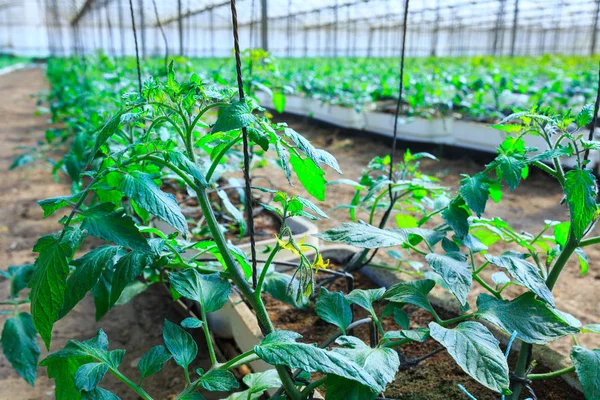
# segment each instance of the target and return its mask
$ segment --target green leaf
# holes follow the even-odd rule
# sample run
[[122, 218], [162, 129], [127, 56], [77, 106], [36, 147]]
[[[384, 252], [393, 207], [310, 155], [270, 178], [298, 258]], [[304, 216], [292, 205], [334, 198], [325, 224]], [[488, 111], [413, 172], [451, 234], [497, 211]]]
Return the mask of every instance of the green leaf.
[[266, 389], [281, 387], [282, 383], [276, 370], [274, 369], [270, 369], [260, 373], [254, 373], [244, 376], [243, 381], [249, 388], [248, 390], [241, 392], [233, 393], [224, 400], [254, 400], [259, 398]]
[[435, 312], [427, 297], [429, 293], [435, 286], [435, 281], [428, 279], [419, 280], [406, 282], [400, 282], [394, 285], [387, 290], [384, 295], [383, 298], [393, 303], [406, 304], [411, 304], [421, 308], [431, 313]]
[[584, 395], [587, 400], [596, 400], [600, 398], [600, 349], [589, 350], [579, 346], [574, 346], [571, 351], [571, 358], [575, 367], [575, 370], [584, 390]]
[[510, 191], [514, 191], [521, 181], [523, 169], [527, 166], [524, 162], [512, 156], [504, 154], [499, 154], [494, 162], [497, 168], [497, 174], [502, 177], [509, 187]]
[[341, 329], [344, 334], [347, 328], [352, 322], [352, 311], [349, 303], [342, 292], [328, 292], [326, 288], [322, 287], [320, 291], [318, 299], [316, 300], [315, 309], [316, 314], [323, 320], [336, 326]]
[[176, 229], [184, 234], [188, 234], [188, 227], [186, 219], [183, 215], [174, 195], [161, 191], [159, 187], [153, 180], [151, 175], [138, 171], [131, 171], [122, 175], [118, 183], [118, 190], [134, 200], [137, 205], [166, 222]]
[[269, 147], [269, 135], [265, 131], [251, 127], [247, 129], [248, 136], [250, 140], [261, 147], [264, 151], [268, 151]]
[[426, 259], [433, 270], [440, 275], [450, 290], [463, 306], [467, 303], [467, 298], [472, 285], [472, 273], [468, 265], [465, 261], [446, 255], [432, 254], [427, 254]]
[[211, 132], [211, 133], [226, 132], [247, 127], [254, 123], [256, 119], [252, 113], [252, 109], [246, 102], [236, 101], [223, 110], [220, 114]]
[[268, 274], [264, 280], [263, 291], [269, 294], [276, 299], [297, 308], [305, 308], [309, 302], [307, 297], [303, 295], [298, 279], [293, 278], [291, 275], [274, 271]]
[[357, 223], [345, 223], [339, 226], [314, 235], [320, 239], [330, 242], [343, 242], [347, 244], [363, 248], [372, 249], [383, 247], [388, 247], [400, 245], [408, 242], [408, 234], [406, 230], [398, 229], [388, 230], [390, 229], [381, 229], [363, 222]]
[[11, 365], [29, 384], [33, 386], [36, 378], [36, 369], [40, 353], [39, 347], [37, 343], [37, 332], [34, 326], [32, 318], [28, 313], [23, 312], [5, 321], [0, 340], [4, 355]]
[[47, 348], [49, 348], [52, 334], [52, 328], [54, 323], [58, 318], [59, 313], [63, 305], [65, 293], [67, 276], [69, 272], [68, 258], [72, 253], [72, 249], [67, 245], [59, 242], [58, 238], [50, 236], [45, 236], [39, 239], [34, 249], [39, 255], [35, 262], [35, 268], [29, 284], [31, 291], [29, 296], [31, 301], [31, 311], [35, 327], [42, 338]]
[[263, 360], [272, 365], [283, 365], [292, 368], [299, 368], [308, 372], [319, 372], [327, 374], [335, 375], [358, 382], [379, 392], [383, 391], [384, 387], [375, 381], [373, 377], [369, 374], [361, 367], [352, 361], [337, 353], [319, 348], [315, 346], [296, 342], [302, 336], [294, 332], [280, 330], [267, 335], [260, 344], [254, 347], [256, 354]]
[[358, 338], [350, 336], [342, 336], [335, 341], [342, 347], [333, 349], [334, 351], [343, 355], [365, 369], [375, 380], [378, 384], [384, 387], [388, 384], [393, 381], [400, 364], [398, 353], [393, 349], [382, 347], [372, 348], [368, 346]]
[[554, 232], [554, 236], [557, 243], [564, 247], [566, 244], [568, 237], [568, 236], [570, 229], [570, 222], [563, 222], [553, 226]]
[[123, 110], [119, 110], [116, 114], [112, 116], [110, 120], [101, 128], [96, 137], [95, 144], [91, 153], [90, 154], [90, 159], [87, 163], [93, 159], [98, 151], [106, 142], [119, 128], [121, 117]]
[[91, 235], [137, 251], [148, 253], [153, 253], [144, 236], [139, 231], [131, 217], [118, 211], [113, 211], [114, 205], [110, 203], [104, 203], [97, 206], [90, 208], [84, 212], [85, 217], [81, 225], [82, 229], [87, 230]]
[[237, 380], [234, 375], [230, 371], [224, 370], [212, 370], [212, 371], [203, 376], [200, 383], [203, 388], [210, 391], [223, 391], [227, 392], [233, 389], [239, 388], [239, 384]]
[[240, 231], [239, 236], [242, 238], [246, 231], [246, 222], [242, 214], [238, 208], [233, 205], [228, 196], [226, 192], [220, 189], [217, 193], [227, 211], [234, 219], [239, 226]]
[[375, 311], [373, 307], [373, 303], [381, 299], [386, 292], [386, 288], [378, 288], [376, 289], [354, 289], [350, 294], [346, 295], [346, 299], [351, 303], [355, 304], [361, 307], [370, 312], [371, 315], [375, 315]]
[[63, 196], [45, 199], [37, 202], [44, 211], [44, 219], [51, 215], [56, 211], [62, 208], [69, 206], [78, 200], [81, 194], [76, 194], [69, 196]]
[[57, 400], [76, 400], [83, 398], [82, 395], [75, 385], [74, 375], [80, 366], [91, 361], [92, 357], [81, 356], [79, 357], [64, 358], [58, 357], [49, 357], [42, 361], [40, 365], [47, 367], [48, 373], [48, 377], [54, 380], [55, 387], [54, 394]]
[[336, 159], [329, 153], [323, 150], [315, 148], [307, 139], [291, 128], [286, 128], [284, 131], [285, 135], [290, 138], [303, 153], [317, 165], [323, 164], [327, 165], [340, 174], [342, 174]]
[[279, 159], [279, 163], [284, 173], [289, 184], [293, 186], [291, 180], [292, 171], [290, 165], [290, 154], [288, 150], [280, 142], [278, 138], [275, 142], [276, 151]]
[[383, 339], [390, 340], [399, 340], [408, 339], [417, 342], [422, 343], [430, 337], [430, 333], [429, 329], [425, 328], [418, 328], [413, 330], [388, 331], [384, 334]]
[[231, 284], [217, 273], [211, 274], [201, 274], [193, 269], [188, 269], [173, 273], [169, 275], [171, 287], [182, 296], [191, 300], [197, 301], [207, 313], [216, 311], [223, 307], [228, 300], [231, 292]]
[[172, 162], [185, 172], [189, 174], [201, 187], [208, 187], [208, 183], [206, 182], [206, 178], [203, 172], [198, 165], [189, 159], [188, 156], [181, 152], [174, 150], [164, 153], [165, 160]]
[[503, 394], [510, 385], [509, 370], [506, 359], [499, 346], [499, 342], [482, 324], [470, 321], [461, 323], [452, 329], [447, 329], [434, 322], [429, 323], [431, 337], [444, 346], [452, 357], [463, 370], [478, 382], [492, 390]]
[[533, 264], [526, 261], [525, 256], [519, 253], [512, 251], [508, 251], [499, 256], [485, 255], [485, 258], [491, 263], [508, 270], [509, 274], [514, 278], [519, 285], [526, 287], [536, 294], [550, 305], [555, 306], [554, 298], [551, 292], [548, 288], [545, 281], [539, 272], [538, 268]]
[[596, 179], [590, 170], [583, 170], [576, 168], [565, 173], [565, 179], [564, 190], [567, 202], [570, 212], [571, 228], [576, 240], [580, 240], [584, 235], [588, 227], [595, 217], [597, 206], [595, 200], [598, 192]]
[[284, 112], [286, 101], [285, 95], [281, 92], [273, 92], [273, 95], [272, 100], [275, 110], [280, 114]]
[[119, 299], [125, 288], [139, 276], [148, 263], [148, 255], [136, 251], [132, 251], [120, 258], [115, 265], [111, 283], [110, 300], [109, 304], [111, 308]]
[[579, 333], [578, 329], [566, 322], [545, 303], [536, 299], [534, 293], [525, 293], [511, 301], [504, 301], [486, 294], [480, 294], [477, 300], [478, 311], [477, 316], [497, 326], [509, 334], [517, 331], [517, 338], [528, 343], [537, 344], [547, 344], [564, 336]]
[[35, 269], [35, 264], [25, 264], [18, 266], [8, 266], [8, 279], [10, 279], [10, 297], [15, 298], [19, 296], [20, 291], [28, 287], [30, 281], [32, 276]]
[[94, 390], [99, 383], [104, 377], [108, 369], [108, 364], [97, 362], [85, 364], [78, 368], [75, 374], [75, 384], [76, 388], [80, 391], [90, 391]]
[[587, 255], [582, 248], [579, 247], [575, 249], [575, 254], [576, 254], [580, 264], [580, 272], [583, 276], [584, 275], [588, 272], [589, 264], [589, 259]]
[[414, 228], [418, 227], [418, 223], [417, 219], [413, 216], [408, 214], [397, 214], [395, 217], [396, 222], [398, 227], [401, 228]]
[[81, 400], [119, 400], [119, 397], [115, 395], [109, 391], [100, 387], [96, 387], [94, 390], [87, 392], [81, 392]]
[[484, 213], [486, 204], [489, 196], [489, 186], [485, 181], [485, 176], [478, 174], [470, 178], [468, 175], [463, 175], [466, 177], [461, 181], [461, 185], [459, 192], [466, 203], [475, 213], [479, 218]]
[[151, 348], [141, 359], [138, 364], [138, 368], [140, 375], [140, 380], [142, 381], [146, 378], [161, 371], [165, 363], [170, 360], [172, 356], [163, 345], [158, 345]]
[[490, 125], [491, 128], [503, 131], [503, 132], [512, 133], [518, 133], [523, 129], [523, 125], [511, 124], [493, 124], [495, 125]]
[[582, 327], [581, 330], [582, 333], [586, 333], [590, 332], [593, 333], [600, 334], [600, 324], [589, 324]]
[[112, 281], [114, 274], [114, 268], [105, 268], [96, 284], [92, 289], [92, 295], [96, 309], [95, 318], [97, 322], [109, 311], [112, 306], [110, 302], [110, 294], [112, 286]]
[[314, 203], [307, 199], [297, 196], [294, 198], [298, 201], [305, 207], [312, 211], [319, 216], [325, 219], [329, 219], [329, 218], [325, 212], [323, 211], [317, 206]]
[[181, 326], [185, 328], [190, 329], [201, 328], [203, 324], [202, 320], [197, 319], [192, 317], [187, 317], [189, 318], [185, 318], [181, 323]]
[[176, 324], [174, 324], [165, 319], [163, 329], [163, 338], [166, 346], [176, 363], [186, 370], [196, 357], [198, 352], [198, 348], [196, 343], [190, 334]]
[[350, 399], [373, 400], [377, 397], [376, 393], [368, 387], [353, 381], [336, 376], [328, 376], [325, 382], [327, 389], [325, 397], [326, 400], [346, 400]]
[[114, 304], [116, 306], [124, 305], [131, 301], [134, 298], [148, 289], [155, 282], [145, 282], [134, 280], [125, 287], [121, 293], [118, 299]]
[[308, 158], [302, 159], [294, 154], [290, 154], [290, 162], [297, 175], [299, 180], [309, 194], [321, 201], [325, 201], [326, 183], [327, 183], [324, 177], [325, 173], [314, 161]]
[[579, 128], [585, 127], [587, 125], [592, 122], [593, 118], [594, 110], [594, 103], [590, 103], [586, 105], [585, 105], [575, 117], [575, 122]]
[[65, 293], [64, 303], [58, 317], [62, 318], [69, 313], [75, 306], [80, 301], [84, 298], [85, 294], [89, 291], [96, 285], [102, 274], [103, 270], [107, 267], [112, 269], [114, 265], [114, 259], [117, 253], [118, 248], [115, 246], [101, 246], [91, 251], [82, 257], [71, 262], [76, 268], [67, 281], [67, 285]]
[[441, 215], [444, 220], [459, 237], [465, 237], [469, 232], [469, 224], [468, 219], [470, 214], [462, 197], [458, 196], [452, 200], [444, 211], [442, 211]]

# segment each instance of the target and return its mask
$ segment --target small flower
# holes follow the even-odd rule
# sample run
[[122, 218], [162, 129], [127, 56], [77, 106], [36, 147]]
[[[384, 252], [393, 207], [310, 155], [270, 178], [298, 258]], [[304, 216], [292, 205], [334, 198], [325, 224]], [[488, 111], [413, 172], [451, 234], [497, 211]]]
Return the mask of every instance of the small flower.
[[322, 269], [326, 270], [330, 263], [330, 261], [328, 258], [327, 262], [324, 262], [324, 261], [321, 254], [319, 253], [313, 265], [313, 266], [315, 269], [315, 270], [317, 274], [319, 270]]
[[293, 242], [293, 240], [286, 242], [277, 237], [276, 238], [277, 242], [281, 248], [289, 251], [298, 256], [302, 253], [311, 249], [311, 247], [303, 245], [303, 244], [307, 237], [302, 238], [297, 242]]

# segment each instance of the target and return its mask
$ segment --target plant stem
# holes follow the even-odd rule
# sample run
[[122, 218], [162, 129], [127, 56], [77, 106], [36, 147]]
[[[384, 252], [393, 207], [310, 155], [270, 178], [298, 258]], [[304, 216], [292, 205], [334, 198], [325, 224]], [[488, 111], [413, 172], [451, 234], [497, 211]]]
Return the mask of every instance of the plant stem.
[[246, 352], [241, 354], [227, 362], [216, 366], [213, 366], [213, 368], [223, 370], [228, 370], [235, 367], [240, 364], [241, 361], [244, 361], [243, 365], [251, 361], [246, 361], [246, 359], [252, 356], [256, 356], [254, 350], [250, 350]]
[[308, 399], [308, 396], [316, 389], [324, 383], [327, 378], [328, 377], [323, 377], [306, 386], [302, 391], [303, 400], [304, 399]]
[[572, 367], [567, 367], [559, 370], [546, 373], [538, 374], [530, 374], [526, 376], [530, 380], [540, 380], [552, 378], [567, 374], [575, 371], [575, 366], [570, 366]]
[[201, 311], [201, 317], [203, 322], [202, 327], [204, 332], [211, 361], [212, 365], [215, 365], [217, 362], [217, 360], [211, 336], [208, 325], [205, 308], [204, 307], [200, 307]]
[[241, 137], [237, 137], [229, 142], [217, 155], [213, 161], [206, 175], [206, 182], [210, 182], [212, 176], [217, 166], [219, 165], [220, 161], [227, 151], [236, 144], [242, 139]]
[[594, 237], [587, 239], [583, 240], [579, 243], [579, 247], [583, 247], [600, 243], [600, 236], [596, 237]]
[[145, 400], [152, 400], [152, 397], [139, 386], [132, 381], [115, 368], [110, 368], [111, 373], [120, 380], [128, 386], [141, 398]]
[[501, 294], [490, 286], [490, 285], [477, 275], [473, 273], [473, 279], [476, 281], [483, 287], [498, 299], [503, 300], [503, 298]]

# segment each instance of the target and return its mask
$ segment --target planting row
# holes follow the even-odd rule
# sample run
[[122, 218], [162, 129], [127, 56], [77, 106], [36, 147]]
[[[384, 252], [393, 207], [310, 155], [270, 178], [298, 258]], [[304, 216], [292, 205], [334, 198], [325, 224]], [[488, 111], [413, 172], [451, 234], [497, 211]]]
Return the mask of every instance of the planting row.
[[[52, 60], [47, 70], [53, 89], [45, 96], [55, 127], [47, 132], [47, 144], [16, 159], [14, 168], [63, 148], [66, 156], [54, 161], [56, 178], [69, 177], [73, 194], [39, 201], [46, 217], [63, 214], [61, 231], [41, 237], [33, 249], [39, 255], [34, 263], [3, 271], [4, 278], [11, 280], [11, 292], [4, 304], [15, 310], [3, 328], [2, 345], [5, 357], [30, 384], [35, 381], [39, 355], [38, 334], [49, 348], [55, 322], [67, 315], [89, 291], [93, 295], [99, 319], [151, 285], [166, 285], [175, 301], [184, 298], [198, 306], [198, 318], [188, 318], [179, 325], [164, 321], [164, 344], [152, 348], [139, 362], [139, 377], [126, 377], [118, 370], [125, 350], [108, 350], [108, 339], [102, 330], [88, 341], [72, 341], [40, 362], [56, 381], [57, 399], [117, 398], [102, 387], [102, 379], [109, 372], [143, 399], [152, 399], [142, 383], [171, 361], [180, 366], [185, 383], [176, 399], [201, 399], [203, 391], [223, 392], [228, 399], [257, 398], [268, 388], [276, 398], [307, 399], [324, 392], [326, 399], [374, 399], [380, 394], [396, 396], [403, 373], [442, 353], [475, 382], [455, 388], [482, 398], [518, 397], [529, 390], [548, 393], [535, 382], [576, 374], [586, 399], [599, 399], [600, 350], [574, 345], [568, 366], [554, 371], [532, 361], [532, 345], [545, 345], [563, 337], [600, 333], [600, 325], [586, 325], [558, 309], [552, 291], [569, 259], [578, 259], [583, 272], [587, 270], [586, 247], [600, 243], [600, 237], [589, 237], [598, 216], [596, 180], [589, 169], [589, 151], [600, 149], [600, 142], [587, 140], [585, 130], [593, 118], [589, 105], [573, 116], [546, 111], [516, 114], [503, 129], [509, 134], [498, 148], [495, 160], [473, 176], [464, 176], [457, 193], [451, 193], [419, 169], [420, 160], [433, 155], [406, 151], [401, 159], [383, 155], [370, 161], [361, 176], [339, 179], [340, 169], [336, 159], [284, 124], [273, 124], [254, 98], [223, 82], [205, 83], [196, 75], [154, 63], [156, 77], [145, 77], [139, 92], [130, 60], [113, 60], [102, 55], [84, 60]], [[532, 167], [540, 168], [563, 185], [569, 221], [546, 221], [541, 232], [518, 233], [506, 222], [485, 213], [488, 200], [501, 201], [504, 192], [516, 189]], [[348, 211], [348, 219], [335, 228], [304, 238], [294, 231], [294, 218], [328, 218], [317, 202], [325, 200], [329, 185], [348, 185], [356, 192], [350, 204], [337, 204]], [[257, 321], [254, 329], [240, 345], [241, 354], [228, 360], [218, 360], [213, 338], [238, 329], [241, 320], [226, 316], [242, 302]], [[312, 198], [293, 196], [269, 187], [268, 179], [260, 179], [260, 167], [268, 162], [278, 166], [289, 181], [293, 174]], [[404, 273], [410, 280], [377, 285], [360, 280], [367, 267]], [[212, 366], [208, 371], [189, 369], [199, 349], [191, 332], [200, 332], [207, 344]], [[330, 262], [316, 240], [355, 246], [359, 250]], [[458, 307], [452, 316], [433, 305], [431, 292], [444, 291], [453, 296]], [[238, 366], [259, 362], [274, 369], [245, 376], [243, 392], [233, 372]], [[304, 312], [296, 326], [278, 317], [283, 307]], [[527, 136], [541, 136], [547, 148], [535, 152], [525, 144]], [[384, 251], [395, 261], [388, 265], [377, 263], [377, 253]], [[85, 244], [89, 235], [106, 243], [92, 250]], [[265, 61], [261, 54], [250, 53], [244, 65]], [[485, 290], [472, 305], [466, 299], [475, 288]], [[240, 168], [254, 177], [253, 182], [235, 177]], [[574, 158], [573, 170], [564, 171], [561, 160]], [[512, 338], [509, 344], [500, 344], [496, 330]], [[507, 296], [506, 287], [519, 286], [519, 296]], [[508, 244], [513, 250], [499, 253], [497, 243]], [[511, 347], [520, 349], [516, 361], [509, 357]], [[480, 273], [495, 269], [490, 283]], [[18, 306], [31, 302], [31, 315]], [[275, 240], [257, 245], [262, 235]], [[328, 326], [325, 336], [316, 333], [320, 326]]]

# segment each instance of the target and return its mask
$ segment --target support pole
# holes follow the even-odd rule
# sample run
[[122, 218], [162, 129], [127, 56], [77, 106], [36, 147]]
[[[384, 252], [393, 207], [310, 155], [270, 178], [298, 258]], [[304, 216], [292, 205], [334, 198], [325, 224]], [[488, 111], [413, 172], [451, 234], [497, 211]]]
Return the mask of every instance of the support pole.
[[515, 55], [516, 37], [518, 21], [519, 7], [519, 0], [515, 0], [515, 6], [513, 18], [512, 32], [511, 43], [511, 47], [510, 56], [512, 57], [516, 56]]
[[597, 37], [597, 33], [599, 20], [600, 8], [600, 0], [596, 0], [597, 5], [592, 29], [592, 37], [590, 49], [590, 55], [592, 56], [595, 54]]
[[183, 37], [183, 28], [182, 7], [182, 2], [181, 0], [177, 0], [178, 14], [178, 25], [179, 47], [179, 55], [183, 57], [184, 49], [183, 51], [184, 46]]
[[505, 8], [506, 0], [500, 0], [500, 4], [497, 16], [495, 27], [495, 31], [493, 43], [492, 54], [494, 56], [498, 55], [498, 46], [500, 34], [501, 30], [504, 36], [503, 21], [503, 17], [505, 12]]
[[436, 12], [436, 17], [433, 32], [431, 49], [430, 56], [433, 57], [437, 56], [437, 48], [439, 31], [440, 21], [440, 0], [437, 1]]
[[268, 45], [268, 17], [267, 0], [261, 0], [261, 42], [263, 50], [268, 51], [269, 46]]

